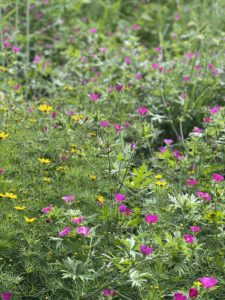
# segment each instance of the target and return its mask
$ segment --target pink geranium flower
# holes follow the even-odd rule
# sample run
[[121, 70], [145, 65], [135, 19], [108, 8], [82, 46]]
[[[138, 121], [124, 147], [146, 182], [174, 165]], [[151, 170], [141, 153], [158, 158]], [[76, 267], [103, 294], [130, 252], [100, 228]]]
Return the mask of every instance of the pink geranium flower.
[[125, 57], [124, 59], [124, 63], [128, 65], [132, 64], [131, 63], [131, 59], [129, 57]]
[[193, 186], [197, 184], [197, 180], [192, 178], [188, 178], [190, 179], [187, 179], [186, 184], [189, 186]]
[[126, 215], [130, 215], [132, 213], [132, 209], [131, 209], [127, 206], [122, 204], [118, 206], [118, 209], [119, 213]]
[[139, 30], [140, 28], [141, 27], [137, 24], [135, 24], [132, 26], [133, 30]]
[[211, 109], [209, 109], [209, 113], [212, 115], [216, 114], [219, 110], [220, 112], [221, 106], [217, 106], [219, 105], [215, 106]]
[[195, 241], [195, 237], [192, 235], [185, 234], [184, 233], [183, 238], [185, 241], [185, 242], [189, 243], [193, 243]]
[[189, 291], [189, 295], [190, 299], [192, 299], [197, 298], [198, 294], [198, 290], [195, 288], [190, 288]]
[[67, 203], [71, 203], [73, 200], [74, 202], [75, 196], [73, 195], [66, 195], [61, 198]]
[[142, 107], [138, 107], [137, 112], [139, 113], [137, 114], [144, 115], [147, 113], [148, 113], [149, 110], [145, 107], [143, 105]]
[[13, 46], [15, 47], [12, 47], [12, 51], [15, 53], [16, 53], [20, 52], [21, 48], [17, 47]]
[[90, 28], [89, 31], [91, 33], [96, 33], [97, 31], [97, 29], [95, 28]]
[[114, 128], [117, 133], [122, 131], [123, 128], [122, 125], [118, 124], [114, 124]]
[[205, 288], [210, 288], [216, 285], [218, 281], [217, 280], [216, 278], [212, 277], [203, 277], [198, 280], [203, 284], [201, 285]]
[[167, 145], [169, 145], [173, 143], [173, 139], [164, 139], [164, 143]]
[[102, 295], [106, 297], [112, 297], [114, 293], [115, 292], [111, 289], [106, 289], [102, 290]]
[[117, 193], [114, 193], [114, 198], [116, 202], [120, 202], [125, 200], [126, 199], [126, 195]]
[[201, 229], [201, 227], [197, 226], [191, 226], [189, 227], [192, 232], [199, 232]]
[[99, 125], [102, 127], [107, 128], [105, 127], [109, 127], [109, 125], [110, 125], [108, 121], [102, 120], [103, 121], [99, 121]]
[[143, 244], [141, 246], [140, 244], [139, 251], [145, 256], [149, 256], [147, 255], [153, 254], [151, 253], [155, 250], [154, 249]]
[[6, 48], [10, 48], [11, 46], [11, 45], [8, 41], [4, 41], [6, 42], [3, 42], [4, 47]]
[[88, 96], [91, 100], [95, 102], [100, 99], [100, 95], [97, 93], [92, 93], [88, 94]]
[[53, 206], [51, 205], [47, 207], [41, 209], [41, 212], [46, 213], [46, 214], [50, 212], [52, 210]]
[[192, 131], [194, 133], [202, 133], [203, 131], [203, 129], [196, 127], [194, 127]]
[[0, 168], [0, 175], [3, 174], [5, 170], [3, 169], [5, 168]]
[[215, 182], [219, 182], [224, 180], [224, 176], [222, 176], [222, 175], [217, 173], [213, 173], [212, 176], [212, 180]]
[[79, 216], [81, 217], [75, 217], [71, 219], [71, 222], [77, 224], [79, 224], [83, 222], [84, 220], [84, 216]]
[[187, 297], [186, 296], [182, 294], [177, 292], [177, 293], [174, 294], [173, 297], [174, 300], [187, 300]]
[[203, 199], [207, 202], [211, 201], [212, 197], [206, 192], [196, 191], [196, 194], [198, 197]]
[[81, 235], [85, 236], [88, 235], [88, 234], [90, 230], [90, 228], [89, 227], [81, 226], [82, 227], [77, 227], [76, 232]]
[[72, 229], [71, 227], [66, 227], [64, 230], [60, 231], [58, 235], [60, 236], [58, 237], [62, 237], [67, 236]]
[[146, 223], [151, 224], [153, 224], [157, 222], [158, 220], [158, 216], [153, 214], [149, 214], [145, 216], [145, 219]]
[[1, 293], [1, 299], [4, 300], [10, 300], [12, 296], [12, 293], [8, 292], [5, 292]]

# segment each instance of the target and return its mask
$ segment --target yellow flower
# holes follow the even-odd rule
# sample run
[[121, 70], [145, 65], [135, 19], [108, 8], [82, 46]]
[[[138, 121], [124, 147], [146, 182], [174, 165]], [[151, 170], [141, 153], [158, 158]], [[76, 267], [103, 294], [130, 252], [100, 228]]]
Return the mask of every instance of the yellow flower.
[[167, 182], [165, 181], [157, 181], [156, 180], [155, 185], [159, 186], [163, 186], [167, 185]]
[[42, 104], [38, 106], [38, 109], [43, 112], [48, 112], [52, 110], [53, 109], [52, 106], [44, 104]]
[[199, 281], [197, 281], [192, 284], [196, 287], [202, 286], [201, 285], [203, 284]]
[[96, 198], [97, 201], [102, 204], [105, 202], [105, 198], [101, 195], [98, 195]]
[[49, 177], [43, 177], [43, 181], [47, 182], [51, 182], [53, 180]]
[[42, 158], [38, 158], [39, 161], [44, 164], [47, 164], [51, 162], [49, 159]]
[[80, 114], [78, 115], [74, 115], [72, 116], [72, 120], [75, 122], [77, 122], [84, 119], [84, 115]]
[[88, 135], [90, 137], [95, 137], [96, 136], [96, 132], [92, 131], [93, 132], [89, 132]]
[[154, 176], [156, 179], [161, 179], [162, 177], [162, 175], [158, 174]]
[[64, 90], [68, 91], [72, 91], [73, 89], [73, 87], [69, 85], [65, 85], [64, 88]]
[[14, 208], [19, 211], [22, 211], [27, 207], [23, 206], [15, 206]]
[[5, 198], [16, 199], [17, 197], [18, 196], [12, 193], [6, 193], [4, 194], [0, 194], [1, 197]]
[[1, 66], [0, 67], [0, 71], [4, 72], [8, 70], [5, 68], [6, 67]]
[[27, 120], [33, 123], [36, 123], [38, 121], [36, 119], [30, 118]]
[[24, 217], [26, 223], [30, 223], [34, 222], [37, 218], [30, 218]]
[[94, 181], [98, 178], [97, 177], [96, 175], [89, 175], [89, 178]]
[[4, 132], [0, 131], [0, 140], [2, 140], [8, 137], [8, 134]]

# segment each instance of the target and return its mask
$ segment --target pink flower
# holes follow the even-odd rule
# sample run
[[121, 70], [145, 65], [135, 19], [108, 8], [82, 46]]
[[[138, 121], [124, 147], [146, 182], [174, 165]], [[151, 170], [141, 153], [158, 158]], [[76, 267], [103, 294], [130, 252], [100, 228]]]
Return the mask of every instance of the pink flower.
[[177, 293], [174, 294], [173, 297], [174, 300], [187, 300], [187, 297], [186, 296], [182, 294], [177, 292]]
[[195, 237], [192, 235], [185, 234], [184, 233], [183, 238], [187, 243], [193, 243], [195, 241]]
[[153, 224], [157, 222], [158, 220], [158, 216], [157, 215], [153, 215], [149, 214], [145, 216], [145, 219], [146, 223], [151, 224]]
[[190, 77], [188, 76], [183, 76], [183, 81], [185, 82], [189, 82], [190, 81]]
[[110, 125], [108, 121], [102, 120], [103, 121], [99, 121], [99, 124], [100, 126], [106, 128], [104, 127], [109, 127], [109, 125]]
[[166, 152], [167, 148], [165, 145], [164, 147], [160, 147], [159, 149], [160, 153], [162, 153]]
[[21, 48], [17, 47], [13, 46], [15, 47], [12, 47], [12, 51], [15, 53], [16, 53], [20, 52]]
[[210, 288], [216, 285], [218, 281], [217, 280], [216, 278], [212, 277], [203, 277], [199, 279], [199, 280], [202, 284], [204, 288]]
[[153, 70], [157, 70], [159, 67], [160, 66], [156, 63], [154, 63], [151, 65]]
[[33, 63], [35, 64], [39, 64], [42, 58], [41, 56], [36, 54], [33, 59]]
[[173, 156], [179, 160], [182, 158], [182, 157], [179, 150], [175, 149], [172, 151]]
[[131, 59], [129, 57], [125, 57], [124, 59], [124, 63], [128, 65], [132, 64], [131, 63]]
[[197, 180], [192, 178], [188, 178], [190, 179], [187, 179], [186, 184], [189, 186], [193, 186], [197, 184]]
[[189, 291], [189, 297], [192, 299], [196, 298], [198, 295], [198, 290], [195, 288], [190, 288]]
[[103, 47], [99, 48], [99, 51], [103, 53], [104, 53], [108, 50], [106, 49], [108, 48]]
[[116, 202], [120, 202], [125, 200], [126, 199], [126, 195], [117, 193], [114, 193], [114, 198]]
[[173, 140], [171, 139], [164, 139], [164, 143], [167, 145], [169, 145], [173, 143]]
[[133, 30], [139, 30], [140, 28], [141, 27], [137, 24], [135, 24], [132, 26]]
[[110, 297], [113, 296], [114, 292], [112, 289], [106, 289], [102, 290], [102, 295], [106, 297]]
[[95, 28], [90, 28], [89, 31], [91, 33], [96, 33], [97, 31], [97, 29]]
[[67, 236], [72, 229], [71, 227], [66, 227], [66, 228], [58, 233], [59, 237], [62, 237]]
[[47, 207], [41, 209], [41, 212], [46, 213], [46, 214], [50, 212], [52, 210], [53, 206], [51, 205]]
[[215, 106], [211, 109], [209, 109], [209, 113], [212, 115], [216, 114], [221, 108], [221, 106], [217, 106], [219, 105]]
[[140, 80], [142, 78], [142, 74], [141, 73], [137, 73], [136, 75], [135, 73], [135, 79]]
[[142, 107], [138, 107], [137, 112], [139, 113], [137, 114], [144, 115], [147, 113], [148, 113], [149, 110], [145, 107], [144, 106]]
[[126, 121], [124, 124], [125, 129], [126, 128], [130, 127], [130, 125], [131, 125], [129, 121]]
[[194, 127], [192, 131], [194, 133], [202, 133], [203, 131], [203, 129], [196, 127]]
[[81, 226], [82, 227], [77, 227], [76, 232], [81, 235], [85, 236], [88, 235], [90, 228], [89, 227]]
[[157, 52], [161, 52], [162, 47], [161, 49], [161, 47], [157, 47], [153, 49]]
[[66, 195], [61, 198], [67, 203], [72, 202], [75, 198], [75, 196], [71, 195]]
[[207, 202], [211, 201], [212, 197], [206, 192], [196, 191], [196, 194], [198, 197], [203, 199]]
[[181, 18], [179, 14], [176, 14], [175, 16], [175, 20], [177, 20], [177, 21], [181, 19], [179, 18]]
[[75, 113], [74, 112], [70, 110], [68, 111], [66, 111], [66, 115], [71, 116]]
[[153, 254], [151, 253], [155, 250], [154, 249], [147, 246], [143, 244], [141, 246], [140, 244], [139, 251], [145, 256], [149, 256], [147, 255]]
[[118, 209], [119, 213], [127, 215], [129, 215], [133, 212], [132, 211], [128, 206], [122, 204], [118, 206]]
[[206, 117], [202, 120], [206, 123], [209, 123], [213, 120], [211, 118], [207, 117]]
[[81, 217], [75, 217], [71, 219], [71, 221], [72, 223], [79, 224], [84, 221], [84, 216], [79, 216]]
[[222, 175], [217, 173], [213, 173], [212, 176], [212, 180], [215, 182], [219, 182], [224, 180], [224, 176], [222, 176]]
[[120, 124], [114, 124], [114, 128], [116, 132], [118, 132], [122, 131], [123, 128], [122, 127]]
[[5, 292], [1, 293], [1, 299], [4, 300], [10, 300], [12, 296], [12, 293], [8, 292]]
[[99, 100], [100, 96], [98, 93], [90, 93], [89, 95], [88, 93], [88, 96], [92, 101], [97, 102], [95, 101]]
[[194, 53], [190, 52], [189, 52], [185, 54], [185, 58], [190, 59], [194, 57]]
[[0, 168], [0, 175], [3, 174], [5, 170], [3, 169], [5, 168]]
[[10, 48], [11, 46], [11, 45], [8, 41], [4, 41], [6, 42], [3, 42], [4, 47], [6, 48]]
[[191, 226], [189, 227], [192, 232], [199, 232], [201, 229], [201, 227], [197, 226]]
[[194, 68], [196, 70], [200, 70], [201, 68], [201, 66], [199, 65], [195, 65]]

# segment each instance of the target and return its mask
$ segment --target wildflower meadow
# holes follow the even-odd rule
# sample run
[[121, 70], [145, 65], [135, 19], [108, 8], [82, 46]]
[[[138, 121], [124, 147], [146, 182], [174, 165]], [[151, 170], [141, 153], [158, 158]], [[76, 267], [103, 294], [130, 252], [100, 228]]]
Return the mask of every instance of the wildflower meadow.
[[225, 300], [225, 7], [223, 0], [0, 0], [0, 264], [0, 299], [5, 300], [161, 300]]

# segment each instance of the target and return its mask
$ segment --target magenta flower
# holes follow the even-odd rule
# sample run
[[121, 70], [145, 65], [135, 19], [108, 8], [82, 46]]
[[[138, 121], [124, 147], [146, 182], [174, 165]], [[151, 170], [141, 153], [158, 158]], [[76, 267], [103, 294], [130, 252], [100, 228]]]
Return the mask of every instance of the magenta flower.
[[179, 160], [182, 158], [182, 157], [179, 150], [175, 149], [172, 151], [173, 156]]
[[71, 203], [75, 198], [75, 196], [71, 195], [66, 195], [61, 198], [67, 203]]
[[206, 123], [209, 123], [213, 120], [211, 118], [207, 117], [206, 117], [202, 120]]
[[15, 53], [16, 53], [20, 52], [21, 48], [17, 47], [13, 46], [15, 47], [12, 47], [12, 51]]
[[194, 53], [190, 52], [189, 52], [185, 54], [185, 58], [190, 59], [194, 57]]
[[173, 139], [164, 139], [164, 143], [167, 145], [169, 145], [173, 143]]
[[41, 56], [36, 54], [33, 59], [33, 63], [35, 64], [39, 64], [41, 61], [42, 57]]
[[191, 226], [189, 227], [192, 232], [199, 232], [201, 229], [201, 227], [197, 226]]
[[129, 121], [126, 121], [124, 124], [125, 129], [126, 128], [130, 127], [130, 125], [131, 125]]
[[124, 59], [124, 63], [128, 65], [132, 64], [131, 63], [131, 59], [129, 57], [125, 57]]
[[194, 68], [196, 70], [200, 70], [201, 68], [201, 66], [199, 65], [195, 65]]
[[215, 106], [211, 109], [209, 109], [209, 113], [212, 115], [216, 114], [221, 108], [221, 106], [217, 106], [219, 105]]
[[6, 48], [10, 48], [11, 46], [11, 45], [8, 41], [4, 41], [6, 42], [3, 42], [4, 47]]
[[167, 148], [165, 145], [164, 147], [160, 147], [159, 149], [160, 153], [162, 153], [166, 152]]
[[184, 82], [189, 82], [190, 81], [190, 77], [188, 76], [184, 76], [183, 79]]
[[203, 129], [196, 127], [194, 127], [192, 131], [194, 133], [202, 133], [203, 131]]
[[159, 67], [160, 66], [156, 63], [154, 63], [151, 65], [153, 70], [157, 70]]
[[139, 113], [137, 114], [144, 115], [147, 113], [148, 113], [149, 110], [145, 107], [144, 106], [142, 107], [138, 107], [137, 112]]
[[8, 292], [5, 292], [1, 293], [1, 299], [4, 300], [10, 300], [12, 296], [12, 293]]
[[198, 296], [198, 290], [195, 288], [190, 288], [189, 291], [189, 295], [190, 299], [194, 299], [195, 298]]
[[3, 174], [5, 170], [3, 169], [5, 168], [0, 168], [0, 175]]
[[47, 207], [41, 209], [41, 212], [48, 214], [52, 209], [54, 207], [51, 205]]
[[192, 243], [195, 241], [195, 237], [192, 235], [185, 234], [184, 233], [183, 238], [185, 241], [186, 242], [191, 244]]
[[66, 227], [66, 228], [58, 233], [59, 237], [62, 237], [67, 236], [72, 229], [71, 227]]
[[100, 121], [99, 120], [99, 124], [100, 126], [105, 128], [110, 126], [109, 122], [104, 120]]
[[119, 213], [127, 215], [129, 215], [133, 212], [132, 211], [128, 206], [122, 204], [118, 206], [118, 209]]
[[173, 297], [174, 300], [187, 300], [187, 297], [186, 296], [182, 294], [177, 292], [177, 293], [174, 294]]
[[133, 30], [139, 30], [140, 28], [141, 27], [137, 24], [135, 24], [132, 26]]
[[207, 202], [211, 201], [212, 197], [206, 192], [196, 191], [196, 194], [198, 197], [203, 199]]
[[147, 246], [143, 244], [141, 246], [140, 244], [139, 251], [145, 256], [149, 256], [147, 255], [153, 254], [151, 253], [155, 250], [154, 249]]
[[85, 236], [88, 235], [88, 234], [90, 230], [90, 228], [89, 227], [81, 226], [79, 227], [77, 227], [76, 232], [81, 235]]
[[71, 221], [72, 223], [79, 224], [84, 221], [84, 216], [79, 216], [81, 217], [75, 217], [71, 219]]
[[218, 281], [217, 280], [216, 278], [212, 277], [203, 277], [198, 280], [203, 284], [201, 285], [205, 288], [210, 288], [216, 285]]
[[114, 128], [117, 133], [122, 131], [123, 127], [119, 124], [114, 124]]
[[66, 111], [66, 115], [71, 116], [75, 113], [74, 112], [70, 110], [68, 111]]
[[91, 33], [96, 33], [97, 31], [97, 29], [95, 28], [90, 28], [89, 31]]
[[92, 93], [88, 94], [88, 96], [91, 100], [95, 102], [100, 99], [100, 95], [97, 93]]
[[113, 296], [114, 292], [112, 289], [106, 289], [102, 290], [102, 295], [106, 297], [110, 297]]
[[186, 184], [189, 186], [193, 186], [197, 184], [197, 180], [192, 178], [188, 178], [190, 179], [187, 179]]
[[222, 175], [217, 173], [213, 173], [212, 176], [212, 180], [215, 182], [219, 182], [224, 180], [224, 176], [222, 176]]
[[158, 220], [158, 216], [157, 215], [153, 215], [149, 214], [145, 216], [145, 219], [146, 223], [151, 224], [153, 224], [157, 222]]
[[136, 75], [135, 73], [135, 79], [140, 80], [142, 78], [142, 74], [141, 73], [137, 73]]
[[126, 195], [117, 193], [114, 193], [114, 198], [116, 202], [120, 202], [125, 200], [126, 199]]

